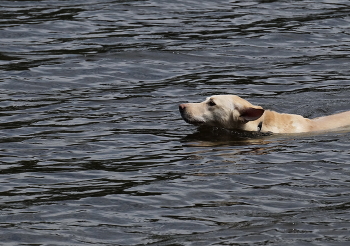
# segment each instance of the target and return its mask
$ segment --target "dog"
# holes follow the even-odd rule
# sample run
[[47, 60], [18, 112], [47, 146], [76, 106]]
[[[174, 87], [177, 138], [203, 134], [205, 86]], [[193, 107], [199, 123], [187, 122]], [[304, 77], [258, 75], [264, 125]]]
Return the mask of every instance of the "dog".
[[301, 115], [280, 113], [264, 109], [260, 106], [256, 106], [236, 95], [215, 95], [207, 98], [202, 103], [187, 103], [179, 105], [179, 110], [183, 119], [188, 123], [199, 126], [210, 126], [223, 128], [233, 130], [237, 130], [253, 132], [272, 133], [300, 133], [324, 131], [328, 131], [350, 125], [350, 111], [312, 119], [305, 118]]

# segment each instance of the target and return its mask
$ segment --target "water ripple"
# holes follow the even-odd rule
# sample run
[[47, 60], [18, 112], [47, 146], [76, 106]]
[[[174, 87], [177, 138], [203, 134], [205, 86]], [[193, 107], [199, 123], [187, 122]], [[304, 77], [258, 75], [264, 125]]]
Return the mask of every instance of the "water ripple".
[[196, 129], [183, 121], [178, 112], [178, 103], [200, 101], [211, 94], [237, 94], [265, 108], [312, 117], [348, 110], [349, 94], [349, 1], [206, 1], [196, 2], [180, 0], [165, 4], [159, 0], [139, 1], [45, 1], [28, 1], [3, 1], [0, 5], [0, 40], [0, 66], [4, 75], [0, 78], [0, 148], [1, 242], [5, 245], [31, 244], [50, 245], [250, 245], [313, 244], [318, 245], [344, 243], [350, 240], [347, 232], [349, 227], [349, 128], [321, 135], [255, 135], [212, 129]]

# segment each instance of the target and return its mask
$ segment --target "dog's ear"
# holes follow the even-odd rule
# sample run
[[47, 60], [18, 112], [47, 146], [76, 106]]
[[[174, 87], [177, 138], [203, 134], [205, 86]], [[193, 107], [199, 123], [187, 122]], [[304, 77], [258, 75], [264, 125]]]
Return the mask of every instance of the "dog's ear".
[[249, 107], [250, 108], [246, 108], [241, 111], [240, 112], [241, 115], [239, 116], [241, 117], [246, 121], [254, 121], [260, 118], [263, 114], [265, 110], [261, 108], [257, 108]]

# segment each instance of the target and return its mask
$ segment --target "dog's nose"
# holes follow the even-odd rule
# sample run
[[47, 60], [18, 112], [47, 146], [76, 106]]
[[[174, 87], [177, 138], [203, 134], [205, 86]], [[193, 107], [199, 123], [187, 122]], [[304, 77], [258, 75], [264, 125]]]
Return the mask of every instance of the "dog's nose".
[[180, 104], [179, 106], [179, 110], [182, 111], [186, 108], [186, 104]]

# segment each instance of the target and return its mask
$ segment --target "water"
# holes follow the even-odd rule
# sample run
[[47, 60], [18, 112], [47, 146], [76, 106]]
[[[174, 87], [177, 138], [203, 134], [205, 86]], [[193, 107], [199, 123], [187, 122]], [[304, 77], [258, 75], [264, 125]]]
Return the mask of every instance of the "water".
[[349, 130], [317, 135], [289, 136], [238, 136], [215, 129], [199, 130], [183, 121], [177, 109], [179, 103], [199, 101], [212, 94], [236, 94], [266, 108], [313, 117], [349, 110], [349, 94], [350, 3], [346, 1], [157, 1], [44, 0], [40, 1], [1, 1], [0, 6], [0, 65], [1, 69], [0, 88], [0, 147], [1, 245], [348, 245], [350, 238], [350, 191]]

